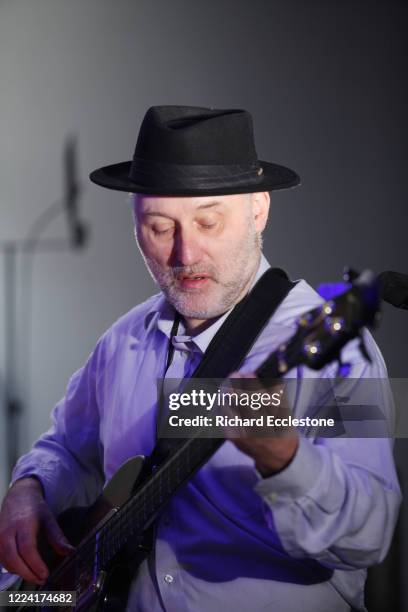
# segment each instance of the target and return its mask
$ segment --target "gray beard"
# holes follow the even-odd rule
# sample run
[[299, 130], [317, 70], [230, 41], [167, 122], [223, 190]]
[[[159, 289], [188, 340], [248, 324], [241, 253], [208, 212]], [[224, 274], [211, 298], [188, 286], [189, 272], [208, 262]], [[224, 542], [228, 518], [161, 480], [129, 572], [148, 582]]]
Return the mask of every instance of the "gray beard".
[[[168, 300], [181, 315], [188, 318], [204, 320], [217, 317], [228, 311], [236, 304], [244, 290], [248, 286], [258, 267], [261, 253], [262, 239], [261, 235], [254, 231], [249, 231], [245, 240], [240, 243], [233, 254], [229, 255], [226, 268], [237, 268], [234, 278], [223, 282], [220, 281], [221, 273], [212, 265], [179, 266], [164, 270], [151, 258], [144, 255], [139, 247], [147, 267], [152, 277], [157, 283]], [[176, 276], [182, 273], [191, 275], [206, 272], [211, 278], [210, 282], [215, 282], [218, 287], [223, 289], [216, 304], [195, 305], [190, 303], [196, 294], [187, 290], [181, 291], [176, 285]]]

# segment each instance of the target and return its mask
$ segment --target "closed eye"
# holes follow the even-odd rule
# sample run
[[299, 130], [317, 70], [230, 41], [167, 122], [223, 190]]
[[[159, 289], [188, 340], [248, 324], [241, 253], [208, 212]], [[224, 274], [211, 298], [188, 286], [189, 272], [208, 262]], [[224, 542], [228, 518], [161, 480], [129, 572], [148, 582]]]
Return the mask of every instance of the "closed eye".
[[172, 225], [166, 225], [168, 226], [162, 225], [155, 225], [151, 226], [151, 229], [154, 234], [154, 235], [161, 236], [168, 234], [169, 234], [174, 231], [174, 226]]

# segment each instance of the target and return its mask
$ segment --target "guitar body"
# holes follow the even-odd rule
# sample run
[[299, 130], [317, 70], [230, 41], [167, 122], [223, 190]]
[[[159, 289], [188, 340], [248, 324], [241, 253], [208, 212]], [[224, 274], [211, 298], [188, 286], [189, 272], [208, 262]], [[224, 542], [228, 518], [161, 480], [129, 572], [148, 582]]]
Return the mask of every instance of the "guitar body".
[[[94, 555], [98, 533], [128, 500], [149, 474], [143, 456], [138, 456], [130, 459], [122, 465], [105, 487], [102, 493], [91, 507], [75, 507], [65, 511], [58, 517], [58, 521], [67, 538], [78, 550], [84, 549], [82, 560], [80, 552], [78, 561], [64, 571], [58, 569], [64, 566], [64, 560], [46, 546], [40, 545], [41, 553], [51, 571], [47, 584], [41, 587], [21, 581], [17, 590], [26, 591], [77, 591], [78, 581], [78, 566], [80, 570], [80, 581], [81, 590], [74, 607], [51, 607], [55, 610], [81, 612], [86, 610], [92, 612], [117, 612], [125, 610], [131, 581], [137, 567], [144, 559], [151, 549], [153, 542], [153, 530], [149, 529], [133, 538], [114, 558], [114, 562], [99, 572], [95, 571], [95, 567], [88, 555]], [[50, 609], [45, 606], [42, 608], [25, 606], [18, 608], [19, 611]], [[89, 539], [90, 545], [85, 544]]]

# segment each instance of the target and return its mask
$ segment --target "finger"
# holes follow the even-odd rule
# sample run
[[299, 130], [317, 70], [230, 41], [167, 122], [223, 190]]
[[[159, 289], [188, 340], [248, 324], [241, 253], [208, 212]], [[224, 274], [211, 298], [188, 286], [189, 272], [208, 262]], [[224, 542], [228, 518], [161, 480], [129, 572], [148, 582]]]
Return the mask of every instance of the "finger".
[[28, 582], [39, 585], [43, 584], [43, 579], [34, 573], [21, 557], [18, 552], [15, 539], [13, 538], [6, 543], [3, 542], [2, 549], [3, 554], [2, 557], [2, 564], [8, 572], [18, 575]]
[[52, 547], [59, 555], [66, 556], [72, 553], [75, 549], [69, 542], [53, 516], [49, 516], [43, 523], [47, 538], [49, 542]]
[[20, 556], [35, 575], [37, 575], [40, 579], [45, 580], [48, 576], [49, 572], [47, 567], [40, 555], [37, 546], [37, 538], [35, 532], [31, 531], [24, 531], [26, 530], [17, 532], [17, 549]]

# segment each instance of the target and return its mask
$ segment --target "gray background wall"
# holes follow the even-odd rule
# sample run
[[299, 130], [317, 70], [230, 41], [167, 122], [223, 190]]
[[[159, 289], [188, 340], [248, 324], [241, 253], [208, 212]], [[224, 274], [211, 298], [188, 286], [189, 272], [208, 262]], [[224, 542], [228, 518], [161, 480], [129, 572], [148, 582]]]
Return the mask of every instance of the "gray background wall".
[[[168, 103], [248, 108], [253, 113], [259, 157], [293, 166], [302, 177], [302, 187], [273, 195], [270, 221], [265, 236], [265, 251], [272, 264], [285, 267], [294, 278], [305, 277], [313, 284], [338, 278], [343, 265], [408, 271], [406, 192], [407, 120], [407, 10], [404, 1], [257, 0], [209, 0], [202, 2], [183, 0], [0, 0], [0, 212], [0, 240], [22, 239], [38, 215], [63, 193], [62, 148], [69, 134], [77, 137], [83, 194], [83, 214], [92, 228], [90, 247], [82, 253], [37, 254], [32, 266], [31, 330], [20, 325], [19, 384], [27, 403], [24, 449], [47, 427], [49, 410], [62, 394], [69, 375], [82, 364], [100, 334], [114, 319], [155, 290], [134, 245], [129, 211], [123, 194], [103, 190], [87, 182], [87, 174], [97, 166], [130, 158], [143, 114], [150, 105]], [[385, 307], [383, 324], [376, 335], [392, 376], [407, 377], [408, 313]], [[62, 215], [47, 228], [46, 237], [67, 236], [67, 229]], [[397, 450], [403, 480], [407, 448], [402, 442]], [[4, 294], [0, 302], [0, 338], [4, 337]], [[22, 287], [26, 262], [19, 258], [19, 282]], [[0, 372], [4, 371], [4, 346], [0, 344]], [[0, 491], [5, 491], [7, 475], [1, 471]], [[1, 431], [4, 466], [4, 412]], [[0, 287], [3, 295], [3, 272], [1, 268]]]

